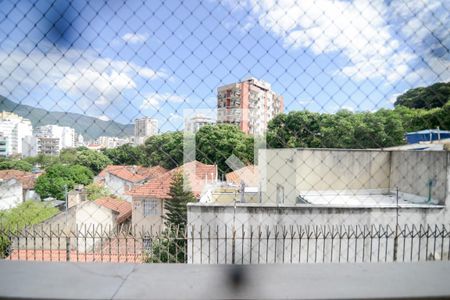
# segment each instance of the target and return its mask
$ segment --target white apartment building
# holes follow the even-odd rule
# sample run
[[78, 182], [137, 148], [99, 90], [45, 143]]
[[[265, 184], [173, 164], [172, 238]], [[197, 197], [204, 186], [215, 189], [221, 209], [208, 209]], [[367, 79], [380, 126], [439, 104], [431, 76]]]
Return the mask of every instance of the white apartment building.
[[35, 136], [37, 137], [38, 151], [40, 153], [52, 155], [57, 155], [61, 149], [68, 148], [72, 148], [76, 147], [77, 143], [78, 136], [76, 134], [74, 129], [70, 127], [61, 126], [57, 125], [45, 125], [37, 128]]
[[30, 120], [9, 112], [0, 112], [0, 156], [8, 156], [18, 154], [22, 154], [23, 150], [23, 142], [25, 137], [32, 136], [33, 129]]
[[107, 136], [100, 136], [94, 143], [101, 146], [101, 148], [105, 148], [109, 149], [118, 147], [125, 144], [129, 143], [131, 141], [127, 138], [123, 138]]
[[243, 132], [253, 135], [261, 135], [265, 133], [267, 129], [268, 122], [278, 114], [282, 113], [284, 109], [283, 101], [283, 97], [272, 91], [270, 84], [264, 81], [253, 78], [249, 78], [240, 82], [219, 87], [217, 91], [217, 123], [225, 123], [237, 125]]
[[215, 124], [215, 120], [213, 118], [205, 116], [201, 114], [198, 114], [194, 116], [185, 120], [185, 127], [184, 127], [186, 132], [195, 133], [203, 126]]
[[143, 117], [145, 118], [136, 119], [135, 122], [134, 135], [135, 133], [135, 145], [139, 145], [144, 143], [146, 139], [158, 133], [158, 121], [155, 119], [147, 117]]

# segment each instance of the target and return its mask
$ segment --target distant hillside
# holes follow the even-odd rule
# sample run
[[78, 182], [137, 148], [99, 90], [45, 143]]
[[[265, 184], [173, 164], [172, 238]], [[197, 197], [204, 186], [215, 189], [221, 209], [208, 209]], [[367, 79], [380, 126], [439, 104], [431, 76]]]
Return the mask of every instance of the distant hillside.
[[13, 112], [28, 119], [32, 122], [33, 127], [44, 125], [54, 124], [62, 126], [68, 126], [75, 129], [77, 133], [81, 133], [86, 139], [94, 139], [100, 136], [116, 136], [121, 137], [133, 135], [133, 125], [129, 124], [125, 125], [114, 121], [105, 121], [92, 117], [76, 113], [47, 111], [46, 110], [16, 103], [0, 95], [0, 111], [4, 111]]

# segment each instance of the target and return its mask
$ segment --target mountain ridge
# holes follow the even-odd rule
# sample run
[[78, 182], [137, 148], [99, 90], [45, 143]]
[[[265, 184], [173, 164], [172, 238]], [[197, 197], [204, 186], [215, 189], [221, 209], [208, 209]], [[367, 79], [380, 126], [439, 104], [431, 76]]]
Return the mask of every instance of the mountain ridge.
[[97, 118], [76, 113], [67, 112], [51, 111], [39, 108], [14, 102], [5, 97], [0, 95], [0, 111], [12, 112], [30, 120], [34, 128], [45, 125], [53, 125], [68, 126], [74, 128], [78, 134], [82, 134], [85, 139], [95, 139], [101, 136], [111, 136], [124, 137], [133, 135], [134, 125], [132, 124], [123, 124], [112, 120], [106, 121]]

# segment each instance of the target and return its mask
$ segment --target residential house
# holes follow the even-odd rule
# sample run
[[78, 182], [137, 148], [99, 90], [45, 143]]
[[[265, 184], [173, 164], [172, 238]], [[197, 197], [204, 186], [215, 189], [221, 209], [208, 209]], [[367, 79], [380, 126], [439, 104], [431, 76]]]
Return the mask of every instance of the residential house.
[[140, 185], [167, 172], [165, 168], [158, 166], [153, 167], [131, 166], [108, 166], [96, 177], [95, 182], [102, 184], [113, 194], [126, 200], [131, 202], [131, 197], [126, 193], [135, 187]]
[[[33, 230], [49, 238], [36, 240], [32, 245], [23, 237], [19, 235], [14, 237], [13, 246], [9, 259], [18, 260], [63, 261], [92, 261], [115, 262], [142, 262], [141, 242], [129, 244], [130, 239], [122, 239], [114, 234], [119, 227], [129, 226], [131, 217], [131, 203], [112, 197], [104, 197], [93, 201], [85, 201], [70, 208], [67, 212], [63, 212], [36, 226]], [[50, 238], [55, 233], [59, 234], [58, 238]], [[66, 239], [60, 239], [61, 236], [71, 237]]]
[[217, 182], [217, 166], [204, 164], [198, 161], [194, 161], [185, 164], [166, 173], [152, 180], [145, 184], [136, 187], [127, 193], [132, 197], [132, 222], [133, 226], [148, 228], [152, 227], [155, 228], [164, 228], [163, 216], [165, 215], [164, 206], [164, 202], [168, 197], [173, 176], [178, 173], [182, 173], [187, 180], [187, 184], [184, 186], [189, 186], [195, 197], [199, 199], [201, 195], [209, 184]]
[[7, 180], [11, 179], [15, 179], [19, 181], [22, 185], [22, 197], [23, 201], [31, 200], [40, 201], [40, 197], [39, 196], [34, 189], [37, 177], [41, 174], [36, 174], [19, 170], [0, 170], [0, 179]]

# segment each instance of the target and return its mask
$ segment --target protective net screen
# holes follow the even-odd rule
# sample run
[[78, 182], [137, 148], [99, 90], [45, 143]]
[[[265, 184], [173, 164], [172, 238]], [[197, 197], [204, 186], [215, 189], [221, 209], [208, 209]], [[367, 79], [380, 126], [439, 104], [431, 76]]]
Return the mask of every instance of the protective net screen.
[[446, 205], [450, 200], [450, 3], [446, 1], [301, 1], [297, 0], [113, 1], [30, 1], [0, 1], [0, 258], [18, 260], [195, 263], [222, 264], [350, 262], [378, 262], [450, 259], [450, 216]]

